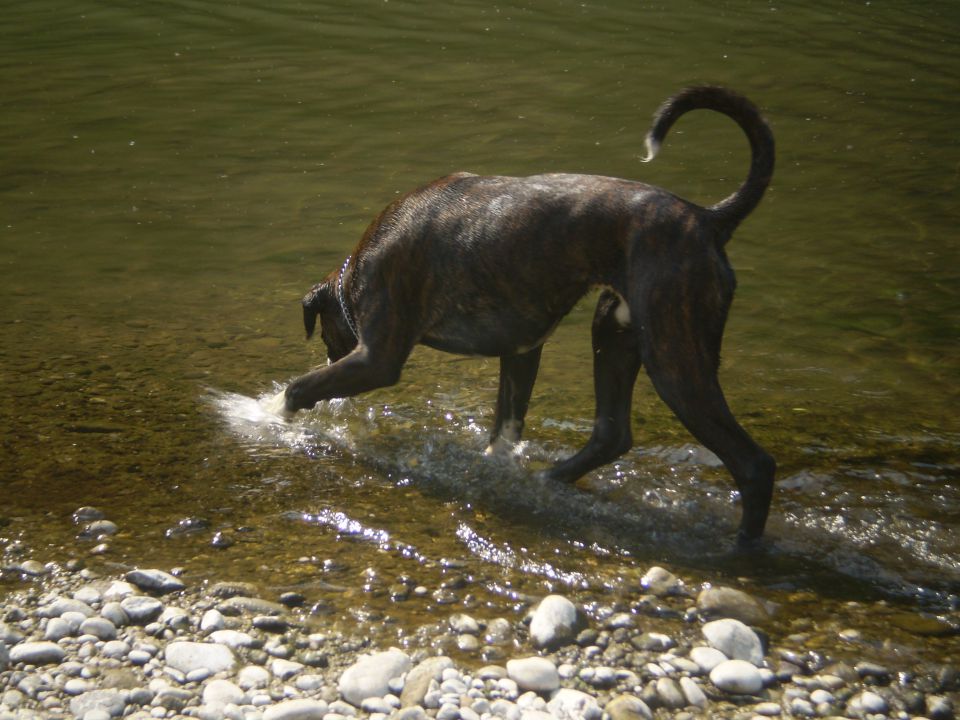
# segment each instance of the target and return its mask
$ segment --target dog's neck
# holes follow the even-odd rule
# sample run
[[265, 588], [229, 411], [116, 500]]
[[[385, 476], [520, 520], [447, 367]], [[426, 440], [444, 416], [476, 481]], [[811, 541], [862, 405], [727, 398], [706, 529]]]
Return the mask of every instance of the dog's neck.
[[337, 287], [337, 296], [341, 310], [347, 325], [354, 337], [359, 340], [359, 336], [358, 331], [346, 303], [344, 292], [344, 275], [352, 257], [348, 256], [341, 268], [339, 273]]

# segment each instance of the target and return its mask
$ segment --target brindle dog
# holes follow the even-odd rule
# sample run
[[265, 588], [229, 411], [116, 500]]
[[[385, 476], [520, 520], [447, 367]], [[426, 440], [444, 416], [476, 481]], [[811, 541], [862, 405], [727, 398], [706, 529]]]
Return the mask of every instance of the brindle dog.
[[644, 366], [656, 390], [693, 436], [723, 461], [739, 488], [743, 510], [738, 538], [746, 543], [762, 536], [773, 492], [775, 462], [733, 418], [717, 378], [723, 331], [736, 283], [724, 249], [736, 228], [759, 203], [772, 177], [775, 144], [769, 127], [750, 100], [719, 87], [691, 87], [677, 94], [659, 107], [646, 140], [647, 161], [654, 157], [672, 124], [687, 111], [706, 108], [729, 116], [745, 131], [752, 152], [748, 177], [736, 192], [713, 206], [703, 208], [656, 187], [629, 180], [587, 175], [549, 174], [518, 178], [459, 173], [443, 177], [393, 202], [374, 220], [347, 261], [310, 290], [302, 304], [308, 339], [319, 315], [330, 364], [296, 379], [285, 389], [285, 411], [289, 414], [327, 399], [351, 396], [398, 382], [405, 361], [417, 343], [454, 353], [500, 357], [500, 382], [489, 452], [519, 441], [544, 342], [580, 298], [592, 288], [602, 288], [592, 327], [596, 411], [594, 433], [581, 451], [544, 472], [551, 479], [570, 483], [632, 448], [631, 395], [640, 367]]

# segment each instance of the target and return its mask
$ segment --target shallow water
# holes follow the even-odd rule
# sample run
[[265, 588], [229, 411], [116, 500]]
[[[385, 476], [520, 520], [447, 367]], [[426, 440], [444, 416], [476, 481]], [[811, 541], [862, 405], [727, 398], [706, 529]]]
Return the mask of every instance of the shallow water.
[[[495, 609], [556, 587], [597, 603], [634, 592], [636, 578], [655, 561], [695, 580], [737, 582], [783, 604], [783, 632], [797, 615], [886, 632], [885, 611], [939, 615], [954, 623], [960, 583], [960, 425], [956, 418], [960, 305], [956, 232], [959, 10], [951, 1], [908, 8], [874, 4], [780, 3], [718, 9], [714, 3], [678, 2], [662, 8], [634, 3], [275, 3], [267, 10], [248, 3], [57, 4], [39, 0], [6, 12], [0, 60], [0, 268], [1, 536], [24, 541], [41, 558], [88, 552], [69, 516], [80, 505], [98, 505], [122, 528], [102, 561], [183, 566], [189, 576], [252, 580], [269, 591], [297, 587], [344, 622], [361, 612], [417, 623], [450, 598]], [[653, 164], [639, 164], [649, 116], [667, 95], [688, 83], [729, 84], [762, 105], [778, 141], [778, 167], [769, 195], [728, 246], [740, 283], [725, 340], [723, 386], [740, 420], [777, 458], [781, 470], [767, 554], [746, 559], [730, 551], [739, 503], [725, 471], [696, 446], [641, 379], [635, 397], [636, 450], [572, 488], [539, 486], [529, 472], [577, 449], [588, 436], [593, 410], [589, 332], [591, 298], [578, 306], [547, 346], [523, 444], [512, 459], [483, 458], [496, 387], [497, 362], [416, 351], [399, 386], [281, 421], [256, 402], [325, 357], [320, 343], [303, 344], [298, 298], [348, 254], [372, 216], [398, 193], [453, 170], [523, 175], [545, 171], [587, 172], [643, 179], [707, 204], [727, 195], [746, 171], [746, 146], [729, 120], [704, 113], [683, 118]], [[907, 634], [896, 639], [921, 655], [954, 656], [956, 640]], [[409, 576], [432, 592], [426, 600], [395, 602], [389, 596], [398, 576]]]

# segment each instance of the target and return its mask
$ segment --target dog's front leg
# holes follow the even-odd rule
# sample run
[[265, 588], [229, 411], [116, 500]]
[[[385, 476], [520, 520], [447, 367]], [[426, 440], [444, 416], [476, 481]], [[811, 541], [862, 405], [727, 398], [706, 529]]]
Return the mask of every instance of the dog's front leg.
[[498, 454], [507, 450], [520, 440], [532, 391], [539, 368], [542, 346], [538, 346], [529, 352], [500, 357], [500, 375], [494, 427], [491, 434], [490, 443], [485, 452], [488, 455]]
[[349, 397], [378, 388], [392, 385], [398, 382], [405, 357], [399, 359], [381, 355], [375, 358], [368, 348], [361, 343], [349, 354], [332, 364], [306, 374], [291, 382], [285, 391], [285, 410], [289, 413], [311, 408], [318, 402], [329, 399]]

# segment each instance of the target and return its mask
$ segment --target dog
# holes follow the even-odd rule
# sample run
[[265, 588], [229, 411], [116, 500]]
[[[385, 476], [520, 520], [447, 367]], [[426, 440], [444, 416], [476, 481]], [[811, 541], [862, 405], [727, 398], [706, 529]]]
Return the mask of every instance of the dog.
[[659, 188], [630, 180], [579, 174], [546, 174], [528, 177], [481, 176], [462, 172], [443, 177], [393, 202], [371, 223], [353, 253], [302, 299], [303, 318], [308, 340], [319, 316], [330, 363], [293, 380], [283, 392], [284, 411], [290, 415], [326, 399], [347, 397], [397, 383], [410, 352], [419, 343], [447, 352], [500, 358], [499, 390], [488, 453], [519, 442], [544, 342], [579, 300], [591, 289], [601, 288], [592, 328], [596, 416], [591, 438], [579, 452], [543, 472], [548, 479], [570, 483], [632, 448], [631, 395], [640, 367], [644, 367], [657, 393], [696, 439], [720, 458], [735, 480], [741, 499], [740, 543], [752, 544], [762, 536], [772, 498], [776, 461], [736, 422], [717, 379], [723, 331], [735, 288], [735, 277], [724, 250], [734, 231], [760, 201], [773, 175], [775, 141], [768, 125], [751, 101], [725, 88], [704, 86], [684, 89], [658, 108], [646, 140], [646, 162], [653, 159], [671, 126], [686, 113], [701, 108], [725, 114], [738, 124], [748, 138], [752, 156], [747, 178], [736, 191], [715, 205], [703, 208]]

